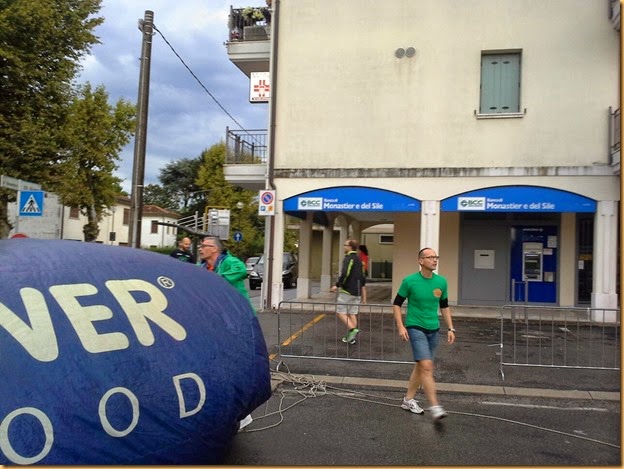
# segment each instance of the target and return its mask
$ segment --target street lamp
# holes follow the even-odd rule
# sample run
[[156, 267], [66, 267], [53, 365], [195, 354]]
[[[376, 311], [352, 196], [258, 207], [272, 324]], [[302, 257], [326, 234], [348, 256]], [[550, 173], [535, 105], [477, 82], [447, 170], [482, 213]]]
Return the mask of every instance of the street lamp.
[[241, 229], [241, 212], [245, 205], [242, 201], [240, 201], [236, 203], [236, 210], [237, 208], [236, 217], [236, 223], [235, 230], [240, 231]]

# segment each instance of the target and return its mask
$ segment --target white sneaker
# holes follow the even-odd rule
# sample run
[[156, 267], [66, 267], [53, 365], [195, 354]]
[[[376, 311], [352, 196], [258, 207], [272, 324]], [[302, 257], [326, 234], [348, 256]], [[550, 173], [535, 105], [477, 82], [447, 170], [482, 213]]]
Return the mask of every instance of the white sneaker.
[[431, 413], [431, 416], [434, 421], [440, 420], [448, 415], [447, 413], [442, 406], [438, 405], [434, 406], [432, 406], [428, 409]]
[[244, 419], [239, 422], [239, 431], [240, 431], [251, 423], [252, 423], [253, 419], [251, 415], [249, 413]]
[[414, 413], [419, 414], [423, 414], [424, 410], [420, 407], [415, 399], [406, 400], [406, 398], [404, 398], [402, 403], [401, 406], [402, 409], [409, 410]]

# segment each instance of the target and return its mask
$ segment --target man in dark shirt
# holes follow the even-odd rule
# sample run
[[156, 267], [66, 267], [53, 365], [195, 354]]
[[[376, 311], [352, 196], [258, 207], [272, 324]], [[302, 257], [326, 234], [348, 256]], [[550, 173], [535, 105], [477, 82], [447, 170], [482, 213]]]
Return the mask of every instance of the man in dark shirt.
[[336, 311], [340, 320], [344, 323], [348, 330], [347, 334], [341, 340], [352, 345], [355, 344], [357, 334], [361, 331], [357, 328], [358, 322], [357, 318], [358, 310], [358, 304], [366, 304], [366, 294], [364, 270], [360, 259], [358, 255], [358, 242], [354, 240], [347, 240], [344, 245], [345, 255], [343, 261], [341, 274], [336, 283], [329, 291], [338, 292]]
[[197, 263], [196, 262], [195, 257], [190, 250], [191, 246], [191, 239], [187, 237], [183, 237], [178, 243], [178, 248], [171, 252], [170, 256], [181, 261], [193, 264]]

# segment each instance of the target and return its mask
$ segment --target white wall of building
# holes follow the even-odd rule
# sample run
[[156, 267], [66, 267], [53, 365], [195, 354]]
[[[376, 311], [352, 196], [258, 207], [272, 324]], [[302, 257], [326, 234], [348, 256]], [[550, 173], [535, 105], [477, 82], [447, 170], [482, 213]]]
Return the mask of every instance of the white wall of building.
[[[368, 0], [282, 0], [280, 4], [277, 69], [274, 85], [275, 180], [278, 218], [282, 200], [310, 191], [341, 186], [369, 187], [389, 190], [435, 204], [458, 193], [498, 186], [538, 186], [567, 191], [609, 204], [620, 200], [620, 177], [609, 164], [609, 107], [619, 107], [619, 35], [608, 18], [608, 3], [582, 0], [477, 0], [455, 1], [433, 0], [391, 0], [384, 2]], [[459, 212], [442, 212], [433, 227], [422, 227], [422, 214], [393, 213], [394, 233], [393, 291], [401, 278], [414, 270], [423, 229], [434, 229], [442, 259], [438, 270], [449, 279], [450, 301], [456, 301], [460, 285], [460, 256], [461, 222]], [[520, 114], [497, 117], [479, 115], [482, 53], [521, 51]], [[563, 306], [575, 304], [576, 228], [573, 215], [562, 213], [560, 220], [558, 299]], [[414, 47], [415, 57], [396, 58], [396, 49]], [[615, 242], [600, 248], [615, 259]]]
[[[607, 162], [608, 108], [619, 104], [618, 68], [619, 38], [608, 20], [606, 2], [579, 0], [452, 1], [426, 0], [395, 0], [388, 2], [365, 0], [299, 0], [280, 2], [281, 17], [277, 84], [278, 88], [275, 167], [297, 168], [384, 167], [412, 168], [451, 167], [576, 166]], [[520, 109], [527, 110], [523, 117], [507, 119], [477, 119], [474, 114], [479, 105], [481, 51], [522, 50]], [[416, 55], [397, 59], [393, 53], [399, 48], [415, 47]]]

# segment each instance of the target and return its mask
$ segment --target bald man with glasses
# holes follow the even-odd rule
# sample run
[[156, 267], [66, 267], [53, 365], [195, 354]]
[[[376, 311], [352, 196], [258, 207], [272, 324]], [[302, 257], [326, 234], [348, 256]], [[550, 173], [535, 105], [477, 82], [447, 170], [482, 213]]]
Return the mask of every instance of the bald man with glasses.
[[196, 264], [195, 257], [191, 251], [192, 242], [189, 237], [184, 237], [178, 241], [178, 247], [170, 253], [170, 256], [178, 260], [189, 263]]
[[[418, 256], [420, 271], [406, 277], [402, 282], [393, 303], [393, 312], [399, 335], [403, 341], [410, 341], [415, 363], [401, 407], [414, 413], [421, 414], [425, 412], [414, 398], [421, 384], [430, 407], [428, 409], [434, 422], [448, 415], [438, 401], [433, 373], [434, 369], [434, 355], [438, 344], [440, 327], [438, 308], [447, 326], [447, 343], [452, 344], [455, 340], [455, 331], [448, 302], [447, 279], [433, 272], [437, 267], [439, 257], [432, 248], [422, 248]], [[406, 318], [404, 325], [401, 307], [406, 299], [408, 301]]]

